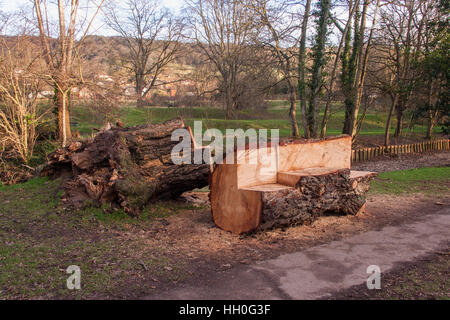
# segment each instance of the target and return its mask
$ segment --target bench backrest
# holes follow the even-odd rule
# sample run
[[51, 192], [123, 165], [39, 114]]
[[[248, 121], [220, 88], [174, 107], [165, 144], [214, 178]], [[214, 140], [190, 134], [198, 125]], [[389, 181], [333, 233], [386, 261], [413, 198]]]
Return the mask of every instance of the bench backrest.
[[253, 159], [255, 164], [248, 163], [236, 164], [237, 168], [237, 176], [238, 188], [267, 184], [277, 183], [277, 173], [299, 170], [316, 167], [349, 169], [351, 165], [351, 149], [352, 141], [350, 136], [341, 136], [318, 141], [298, 141], [287, 144], [281, 144], [278, 148], [274, 147], [267, 150], [246, 150], [245, 156], [249, 159]]

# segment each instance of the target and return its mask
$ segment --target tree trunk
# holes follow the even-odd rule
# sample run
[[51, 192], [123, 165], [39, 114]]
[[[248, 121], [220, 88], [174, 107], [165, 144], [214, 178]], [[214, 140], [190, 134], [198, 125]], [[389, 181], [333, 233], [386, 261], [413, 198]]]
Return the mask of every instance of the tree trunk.
[[401, 136], [402, 135], [403, 127], [404, 109], [405, 108], [401, 105], [399, 105], [396, 111], [396, 115], [397, 119], [396, 129], [394, 135], [397, 138]]
[[64, 175], [69, 178], [64, 186], [66, 201], [76, 206], [80, 206], [89, 199], [98, 205], [110, 203], [117, 207], [122, 207], [129, 215], [138, 216], [143, 206], [151, 200], [175, 197], [186, 191], [207, 186], [209, 181], [210, 166], [206, 164], [196, 165], [187, 164], [177, 165], [173, 163], [171, 155], [173, 147], [180, 142], [170, 140], [173, 130], [184, 128], [184, 122], [180, 119], [175, 119], [162, 124], [141, 126], [129, 128], [106, 128], [96, 135], [92, 141], [74, 142], [66, 148], [58, 150], [49, 156], [49, 160], [40, 175], [56, 177]]
[[136, 104], [137, 108], [141, 108], [146, 106], [146, 101], [144, 97], [142, 96], [138, 96]]
[[232, 95], [232, 91], [231, 86], [227, 85], [226, 84], [225, 101], [226, 115], [226, 119], [229, 120], [233, 119], [233, 107], [234, 103]]
[[325, 62], [325, 45], [327, 37], [327, 30], [330, 7], [330, 0], [320, 1], [320, 13], [318, 29], [319, 28], [316, 38], [313, 50], [314, 60], [312, 68], [311, 91], [310, 96], [311, 94], [308, 115], [308, 126], [310, 130], [310, 135], [313, 139], [318, 137], [319, 113], [318, 101], [323, 81], [323, 69]]
[[432, 137], [435, 121], [433, 116], [432, 111], [429, 111], [429, 115], [427, 128], [426, 139], [431, 139]]
[[[326, 136], [328, 119], [331, 106], [331, 101], [333, 93], [334, 88], [334, 84], [336, 77], [336, 73], [339, 60], [342, 58], [343, 63], [342, 74], [344, 74], [346, 67], [346, 61], [348, 54], [349, 50], [350, 32], [352, 18], [358, 4], [353, 5], [353, 1], [349, 1], [349, 7], [350, 9], [348, 19], [344, 29], [342, 33], [342, 37], [339, 44], [336, 54], [332, 71], [330, 79], [329, 88], [327, 96], [327, 100], [322, 121], [321, 134], [322, 139]], [[341, 54], [343, 48], [344, 51], [341, 57]], [[344, 75], [341, 79], [344, 80]], [[347, 116], [344, 118], [347, 119]]]
[[369, 56], [372, 38], [377, 16], [379, 4], [380, 0], [377, 0], [376, 6], [368, 39], [366, 44], [366, 48], [363, 53], [364, 40], [364, 36], [366, 25], [366, 19], [368, 7], [371, 2], [366, 0], [364, 1], [363, 10], [361, 21], [360, 32], [359, 54], [358, 61], [358, 67], [355, 79], [355, 104], [352, 117], [353, 124], [351, 137], [354, 138], [357, 132], [358, 128], [358, 116], [360, 108], [365, 82], [366, 71], [368, 63]]
[[[427, 128], [426, 139], [431, 139], [432, 137], [433, 131], [438, 115], [437, 107], [433, 105], [432, 101], [433, 93], [433, 81], [430, 81], [430, 83], [428, 91], [428, 104], [427, 102], [428, 108], [428, 121]], [[440, 91], [437, 96], [439, 97], [440, 93]]]
[[144, 82], [142, 78], [138, 77], [136, 77], [136, 87], [137, 103], [137, 107], [140, 108], [144, 107], [146, 104], [146, 97], [142, 94], [144, 94]]
[[303, 18], [301, 36], [300, 42], [298, 74], [299, 74], [298, 87], [298, 98], [300, 102], [302, 115], [302, 124], [304, 132], [304, 136], [307, 140], [310, 136], [309, 135], [310, 130], [308, 125], [307, 116], [307, 108], [306, 85], [305, 79], [306, 67], [306, 48], [307, 30], [310, 13], [311, 0], [307, 0], [305, 7], [305, 10]]
[[63, 91], [57, 88], [56, 93], [56, 98], [55, 100], [57, 108], [58, 114], [58, 140], [62, 143], [64, 148], [66, 142], [70, 140], [72, 137], [70, 125], [70, 111], [69, 113], [70, 101], [68, 91]]
[[[357, 74], [359, 56], [361, 51], [361, 44], [362, 42], [360, 30], [360, 21], [361, 17], [360, 6], [360, 1], [356, 0], [355, 7], [354, 22], [354, 34], [352, 51], [350, 56], [350, 45], [351, 37], [349, 31], [345, 44], [343, 60], [343, 64], [342, 85], [345, 98], [344, 102], [345, 108], [345, 116], [344, 125], [342, 133], [345, 134], [352, 135], [354, 125], [354, 115], [356, 95], [355, 84], [356, 86], [356, 72]], [[351, 15], [349, 13], [349, 19], [351, 19]]]
[[294, 86], [290, 84], [289, 86], [290, 96], [290, 112], [289, 112], [291, 124], [292, 132], [293, 137], [298, 137], [299, 135], [299, 130], [297, 122], [296, 113], [296, 97], [295, 88]]
[[270, 192], [262, 192], [261, 199], [262, 202], [261, 223], [258, 229], [263, 230], [270, 229], [276, 227], [283, 227], [301, 224], [310, 224], [319, 217], [329, 212], [333, 212], [339, 215], [355, 215], [364, 209], [366, 201], [366, 194], [370, 187], [370, 182], [376, 174], [374, 173], [366, 174], [356, 177], [351, 177], [349, 169], [343, 169], [330, 174], [318, 176], [306, 176], [300, 179], [294, 189]]
[[391, 96], [392, 103], [390, 108], [386, 124], [385, 131], [385, 139], [384, 145], [387, 146], [388, 146], [390, 142], [389, 143], [390, 134], [390, 130], [392, 119], [393, 112], [398, 102], [398, 96], [397, 94], [393, 97]]
[[351, 135], [352, 133], [352, 121], [351, 121], [353, 106], [353, 101], [350, 99], [345, 98], [347, 99], [344, 100], [345, 112], [344, 124], [342, 132], [344, 134]]

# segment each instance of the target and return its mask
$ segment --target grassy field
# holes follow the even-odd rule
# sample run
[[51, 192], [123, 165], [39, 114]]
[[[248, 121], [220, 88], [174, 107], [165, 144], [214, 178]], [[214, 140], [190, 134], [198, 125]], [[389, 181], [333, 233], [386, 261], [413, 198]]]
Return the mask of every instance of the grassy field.
[[[250, 128], [261, 129], [279, 129], [281, 137], [288, 137], [291, 133], [291, 129], [288, 114], [288, 106], [286, 101], [268, 101], [268, 108], [264, 109], [237, 111], [235, 120], [226, 120], [224, 111], [220, 108], [208, 107], [173, 108], [163, 107], [147, 107], [138, 109], [131, 105], [122, 106], [113, 114], [107, 116], [111, 121], [120, 118], [128, 126], [132, 126], [150, 122], [157, 123], [181, 116], [185, 120], [187, 124], [192, 126], [194, 121], [199, 120], [203, 121], [203, 129], [216, 128], [223, 131], [228, 128], [239, 128], [246, 129]], [[79, 106], [73, 108], [72, 114], [73, 130], [78, 130], [81, 134], [86, 135], [91, 134], [91, 128], [95, 127], [99, 128], [103, 125], [105, 120], [99, 117], [98, 113], [87, 108]], [[376, 111], [367, 113], [361, 132], [362, 135], [383, 135], [387, 114], [383, 112]], [[344, 111], [339, 111], [332, 114], [329, 121], [327, 135], [336, 135], [341, 134], [344, 117]], [[426, 126], [421, 124], [405, 130], [405, 134], [425, 134]], [[392, 132], [394, 131], [396, 123], [393, 118], [392, 127]], [[298, 110], [298, 123], [301, 123], [300, 113]], [[436, 128], [436, 133], [441, 129]]]
[[[138, 297], [144, 295], [159, 282], [175, 282], [190, 276], [184, 264], [186, 258], [181, 251], [171, 244], [172, 239], [163, 233], [167, 220], [184, 212], [193, 212], [194, 207], [182, 202], [164, 202], [148, 205], [140, 218], [130, 218], [120, 210], [114, 211], [107, 207], [97, 208], [88, 205], [80, 210], [66, 209], [61, 202], [60, 181], [37, 178], [24, 183], [0, 188], [0, 299], [49, 298], [67, 298], [71, 299], [121, 297]], [[448, 193], [450, 168], [425, 168], [421, 169], [381, 174], [379, 178], [373, 182], [373, 193], [398, 193], [403, 192], [442, 195]], [[66, 287], [67, 267], [71, 265], [78, 265], [82, 271], [82, 291], [69, 291]]]
[[381, 173], [378, 176], [372, 183], [370, 192], [374, 193], [383, 194], [422, 193], [430, 195], [437, 194], [444, 194], [450, 190], [450, 167], [439, 167], [435, 168], [424, 168], [400, 171], [396, 171]]
[[[170, 259], [163, 246], [147, 249], [145, 240], [126, 237], [128, 230], [151, 230], [165, 217], [176, 214], [192, 207], [184, 204], [159, 203], [148, 206], [140, 218], [133, 219], [124, 214], [121, 210], [112, 212], [106, 208], [87, 207], [81, 210], [65, 210], [60, 200], [60, 180], [51, 181], [44, 178], [36, 178], [25, 183], [0, 188], [0, 265], [0, 299], [47, 298], [65, 298], [106, 297], [114, 293], [116, 297], [122, 289], [128, 292], [135, 290], [135, 294], [139, 295], [139, 281], [151, 282], [154, 277], [171, 281], [180, 280], [184, 276], [180, 271], [183, 265]], [[66, 288], [67, 268], [70, 264], [81, 267], [83, 283], [81, 291], [70, 291]], [[144, 270], [146, 275], [151, 274], [151, 278], [144, 276]]]

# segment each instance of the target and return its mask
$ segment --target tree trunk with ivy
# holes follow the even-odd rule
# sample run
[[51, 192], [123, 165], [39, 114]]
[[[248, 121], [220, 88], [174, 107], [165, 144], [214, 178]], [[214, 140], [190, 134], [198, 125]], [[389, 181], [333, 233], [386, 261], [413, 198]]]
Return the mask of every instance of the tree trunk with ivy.
[[312, 49], [314, 60], [312, 70], [312, 75], [310, 85], [310, 99], [307, 117], [309, 132], [310, 130], [309, 136], [316, 139], [319, 135], [318, 128], [319, 130], [319, 108], [318, 104], [319, 98], [323, 84], [323, 69], [326, 62], [326, 42], [327, 36], [331, 2], [328, 0], [320, 2], [319, 6], [320, 8], [318, 20], [318, 32], [315, 39], [313, 50]]
[[310, 13], [311, 0], [307, 0], [304, 13], [302, 25], [299, 54], [298, 77], [299, 75], [298, 84], [298, 98], [300, 102], [301, 109], [302, 115], [302, 124], [304, 132], [304, 136], [307, 140], [309, 137], [309, 130], [307, 118], [307, 107], [306, 84], [305, 76], [306, 72], [306, 48], [307, 30]]

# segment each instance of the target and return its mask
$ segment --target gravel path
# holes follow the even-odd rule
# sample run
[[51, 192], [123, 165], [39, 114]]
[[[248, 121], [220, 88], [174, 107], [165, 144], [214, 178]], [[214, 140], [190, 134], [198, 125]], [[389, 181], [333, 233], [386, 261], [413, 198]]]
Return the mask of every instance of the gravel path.
[[414, 154], [402, 155], [396, 158], [382, 158], [378, 160], [358, 163], [352, 165], [352, 169], [355, 170], [379, 172], [385, 172], [392, 171], [405, 170], [426, 167], [450, 166], [450, 152], [442, 152], [440, 153]]

